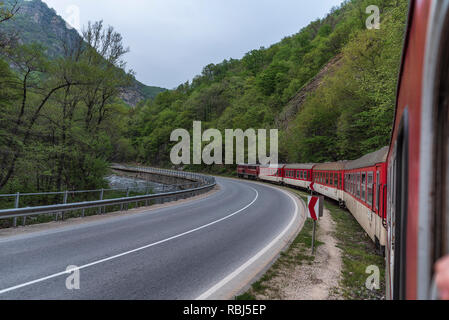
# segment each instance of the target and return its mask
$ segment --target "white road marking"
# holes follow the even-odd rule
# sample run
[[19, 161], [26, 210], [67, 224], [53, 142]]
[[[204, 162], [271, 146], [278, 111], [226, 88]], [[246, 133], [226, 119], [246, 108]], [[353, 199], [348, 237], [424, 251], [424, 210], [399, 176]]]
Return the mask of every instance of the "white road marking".
[[191, 230], [185, 232], [147, 245], [125, 252], [106, 258], [81, 266], [76, 269], [72, 269], [67, 271], [64, 271], [57, 273], [31, 281], [11, 287], [4, 289], [0, 290], [0, 295], [9, 292], [28, 286], [48, 280], [54, 278], [67, 274], [69, 274], [75, 270], [79, 270], [87, 268], [96, 265], [134, 253], [169, 241], [190, 234], [221, 222], [230, 218], [247, 209], [257, 201], [259, 194], [257, 190], [251, 187], [250, 187], [256, 194], [255, 198], [248, 205], [237, 211], [229, 215], [217, 220], [207, 224]]
[[289, 193], [283, 190], [280, 190], [289, 196], [293, 201], [295, 205], [295, 212], [292, 219], [282, 233], [278, 235], [275, 239], [262, 249], [255, 255], [242, 265], [215, 285], [194, 300], [205, 300], [215, 293], [240, 274], [255, 262], [261, 257], [277, 243], [281, 240], [288, 231], [298, 217], [298, 205], [296, 199]]

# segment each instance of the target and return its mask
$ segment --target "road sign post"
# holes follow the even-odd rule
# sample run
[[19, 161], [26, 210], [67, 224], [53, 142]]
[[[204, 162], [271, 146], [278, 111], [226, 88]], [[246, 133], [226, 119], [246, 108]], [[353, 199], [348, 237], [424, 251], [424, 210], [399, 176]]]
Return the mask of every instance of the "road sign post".
[[319, 218], [323, 216], [323, 209], [324, 197], [320, 196], [308, 196], [308, 218], [312, 219], [313, 221], [312, 245], [312, 254], [314, 254], [315, 248], [316, 228], [316, 224]]

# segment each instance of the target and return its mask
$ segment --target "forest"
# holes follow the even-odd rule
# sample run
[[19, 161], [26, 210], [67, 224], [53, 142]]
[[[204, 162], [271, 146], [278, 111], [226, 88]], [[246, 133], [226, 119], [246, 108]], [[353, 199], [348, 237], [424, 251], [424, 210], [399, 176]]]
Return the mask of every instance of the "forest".
[[[172, 167], [169, 158], [174, 142], [170, 142], [170, 133], [181, 127], [191, 132], [193, 121], [202, 121], [204, 129], [280, 129], [280, 162], [317, 162], [353, 159], [387, 145], [389, 141], [395, 103], [396, 88], [408, 7], [407, 0], [348, 0], [331, 10], [325, 18], [315, 20], [298, 32], [269, 47], [250, 51], [241, 59], [227, 59], [220, 63], [206, 65], [200, 75], [172, 90], [165, 91], [131, 108], [120, 99], [120, 88], [129, 85], [133, 78], [133, 72], [124, 72], [127, 49], [119, 32], [98, 22], [88, 24], [81, 40], [76, 42], [69, 36], [61, 40], [62, 55], [52, 56], [41, 42], [21, 44], [19, 33], [0, 33], [0, 189], [1, 193], [89, 189], [105, 186], [104, 177], [111, 162], [137, 162], [159, 167]], [[381, 14], [380, 29], [367, 30], [365, 22], [367, 18], [366, 7], [373, 4], [379, 6]], [[233, 166], [191, 166], [182, 169], [220, 173], [232, 172]], [[15, 17], [18, 7], [0, 5], [0, 24]], [[318, 85], [307, 89], [323, 68], [327, 70]], [[300, 104], [295, 102], [297, 94], [305, 94]]]
[[[395, 103], [395, 95], [408, 7], [407, 0], [347, 0], [339, 7], [333, 8], [326, 18], [314, 21], [298, 33], [288, 37], [268, 48], [262, 48], [249, 52], [240, 60], [230, 59], [218, 64], [209, 64], [190, 82], [182, 84], [176, 89], [159, 94], [155, 100], [143, 103], [133, 110], [128, 127], [127, 137], [132, 140], [138, 161], [161, 165], [167, 164], [171, 144], [167, 138], [174, 128], [192, 129], [192, 121], [203, 121], [203, 128], [234, 129], [280, 129], [280, 162], [317, 162], [353, 159], [387, 145], [389, 141]], [[306, 92], [306, 99], [292, 113], [290, 106], [295, 95], [309, 84], [314, 78], [330, 61], [334, 61], [318, 87]], [[371, 4], [379, 5], [381, 13], [381, 26], [379, 30], [367, 30], [366, 25], [366, 7]], [[196, 168], [190, 165], [189, 170], [226, 172], [230, 168], [221, 166]]]

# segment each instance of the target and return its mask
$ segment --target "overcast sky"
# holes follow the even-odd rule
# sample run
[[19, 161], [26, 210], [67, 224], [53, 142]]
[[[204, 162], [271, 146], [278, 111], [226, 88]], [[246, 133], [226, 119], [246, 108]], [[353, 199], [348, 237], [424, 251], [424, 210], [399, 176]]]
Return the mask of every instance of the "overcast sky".
[[126, 58], [129, 67], [137, 73], [136, 78], [147, 85], [159, 86], [171, 89], [201, 73], [203, 67], [210, 63], [217, 63], [230, 58], [241, 58], [248, 51], [279, 42], [284, 37], [296, 33], [310, 22], [327, 14], [333, 6], [339, 5], [343, 0], [321, 0], [317, 1], [303, 0], [93, 0], [43, 0], [61, 16], [76, 26], [78, 7], [80, 26], [86, 25], [88, 21], [95, 21], [103, 19], [106, 25], [111, 25], [123, 35], [126, 46], [130, 47], [131, 51]]

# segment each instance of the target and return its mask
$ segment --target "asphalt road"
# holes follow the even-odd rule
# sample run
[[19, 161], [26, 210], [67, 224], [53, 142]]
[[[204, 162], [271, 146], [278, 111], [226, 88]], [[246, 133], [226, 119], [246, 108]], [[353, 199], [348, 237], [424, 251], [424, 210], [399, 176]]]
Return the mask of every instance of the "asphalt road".
[[[216, 179], [222, 189], [212, 195], [202, 199], [152, 211], [33, 233], [25, 235], [14, 236], [0, 240], [0, 299], [196, 299], [215, 286], [244, 264], [276, 238], [291, 224], [296, 214], [294, 201], [286, 193], [265, 185], [227, 179]], [[80, 290], [70, 290], [66, 289], [66, 280], [69, 274], [65, 272], [69, 265], [79, 266]]]

